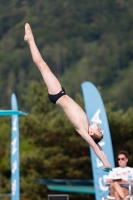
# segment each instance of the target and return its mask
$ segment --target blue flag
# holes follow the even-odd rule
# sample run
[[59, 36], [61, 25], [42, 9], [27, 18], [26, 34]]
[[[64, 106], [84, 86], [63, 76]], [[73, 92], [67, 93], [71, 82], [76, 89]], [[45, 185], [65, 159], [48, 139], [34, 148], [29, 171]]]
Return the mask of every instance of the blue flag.
[[[20, 178], [19, 161], [19, 129], [18, 116], [19, 115], [15, 114], [13, 115], [12, 116], [12, 128], [11, 145], [11, 182], [12, 200], [19, 200], [20, 196], [20, 183], [19, 176]], [[17, 102], [15, 94], [12, 94], [11, 99], [11, 104], [12, 110], [17, 111], [18, 109]]]
[[[94, 123], [94, 122], [98, 124], [101, 128], [104, 136], [101, 142], [99, 143], [106, 155], [108, 159], [112, 166], [112, 167], [116, 166], [114, 164], [114, 158], [110, 133], [108, 122], [104, 106], [102, 99], [96, 87], [90, 82], [85, 82], [81, 84], [81, 86], [84, 100], [85, 108], [90, 124]], [[92, 165], [94, 184], [95, 190], [96, 200], [101, 200], [103, 196], [103, 192], [104, 194], [104, 195], [108, 194], [108, 187], [105, 187], [105, 182], [107, 178], [108, 173], [103, 171], [103, 164], [95, 154], [91, 148], [90, 147]]]

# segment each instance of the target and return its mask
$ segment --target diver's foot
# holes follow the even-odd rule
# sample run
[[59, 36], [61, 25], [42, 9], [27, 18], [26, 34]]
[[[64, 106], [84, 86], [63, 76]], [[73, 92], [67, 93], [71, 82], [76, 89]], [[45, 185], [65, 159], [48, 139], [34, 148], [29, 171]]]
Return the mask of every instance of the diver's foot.
[[25, 25], [25, 34], [24, 39], [26, 42], [30, 42], [29, 41], [34, 39], [30, 25], [27, 23]]

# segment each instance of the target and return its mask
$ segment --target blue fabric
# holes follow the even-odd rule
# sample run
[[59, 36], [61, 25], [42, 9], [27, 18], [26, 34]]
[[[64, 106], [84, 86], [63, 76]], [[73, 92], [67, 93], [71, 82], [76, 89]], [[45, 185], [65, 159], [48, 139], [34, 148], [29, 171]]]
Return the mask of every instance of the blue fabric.
[[[12, 115], [12, 128], [11, 145], [11, 190], [12, 192], [11, 197], [12, 195], [12, 200], [19, 200], [20, 196], [20, 177], [19, 160], [19, 128], [18, 115], [14, 114], [16, 115]], [[12, 110], [18, 110], [16, 97], [15, 94], [12, 94], [11, 98], [11, 102]]]
[[[110, 133], [108, 122], [104, 106], [102, 99], [96, 87], [90, 82], [83, 82], [81, 86], [84, 100], [85, 108], [90, 124], [95, 123], [99, 124], [103, 132], [104, 137], [103, 138], [99, 144], [100, 144], [106, 155], [113, 168], [114, 168], [114, 158]], [[104, 193], [105, 195], [108, 194], [108, 187], [105, 187], [105, 182], [107, 178], [108, 173], [103, 171], [103, 165], [99, 159], [92, 150], [90, 147], [92, 166], [93, 174], [96, 200], [100, 200], [102, 199], [103, 191], [106, 190]]]

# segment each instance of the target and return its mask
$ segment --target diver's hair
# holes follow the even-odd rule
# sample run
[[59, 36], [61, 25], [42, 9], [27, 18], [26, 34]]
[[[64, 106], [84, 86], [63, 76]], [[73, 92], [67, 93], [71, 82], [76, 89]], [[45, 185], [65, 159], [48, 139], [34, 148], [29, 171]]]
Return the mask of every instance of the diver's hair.
[[95, 143], [98, 144], [103, 138], [103, 134], [101, 137], [97, 137], [95, 134], [95, 136], [91, 136]]
[[119, 157], [120, 154], [124, 154], [126, 158], [129, 158], [128, 152], [124, 150], [120, 150], [118, 154]]

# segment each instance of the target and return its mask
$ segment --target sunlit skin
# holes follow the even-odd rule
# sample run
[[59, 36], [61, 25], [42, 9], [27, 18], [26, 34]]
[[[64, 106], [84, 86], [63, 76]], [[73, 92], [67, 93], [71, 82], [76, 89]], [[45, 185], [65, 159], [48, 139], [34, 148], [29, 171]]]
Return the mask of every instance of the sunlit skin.
[[89, 126], [89, 135], [93, 136], [94, 135], [95, 135], [100, 138], [102, 138], [103, 134], [102, 133], [101, 128], [97, 123], [93, 123], [93, 124]]
[[[111, 170], [112, 168], [99, 144], [96, 144], [92, 138], [95, 137], [93, 136], [100, 137], [102, 140], [102, 135], [101, 128], [95, 123], [90, 126], [90, 124], [88, 118], [86, 114], [80, 106], [71, 98], [66, 94], [62, 96], [56, 101], [56, 104], [60, 106], [62, 108], [69, 120], [75, 128], [78, 133], [85, 139], [92, 148], [95, 153], [99, 158], [102, 162], [104, 166], [103, 168], [106, 172], [107, 171]], [[52, 72], [49, 67], [43, 59], [36, 45], [32, 31], [30, 26], [27, 22], [25, 25], [25, 34], [24, 39], [27, 43], [28, 42], [33, 61], [36, 65], [41, 73], [48, 90], [48, 93], [52, 95], [58, 94], [61, 91], [62, 87], [59, 81], [55, 75]]]

